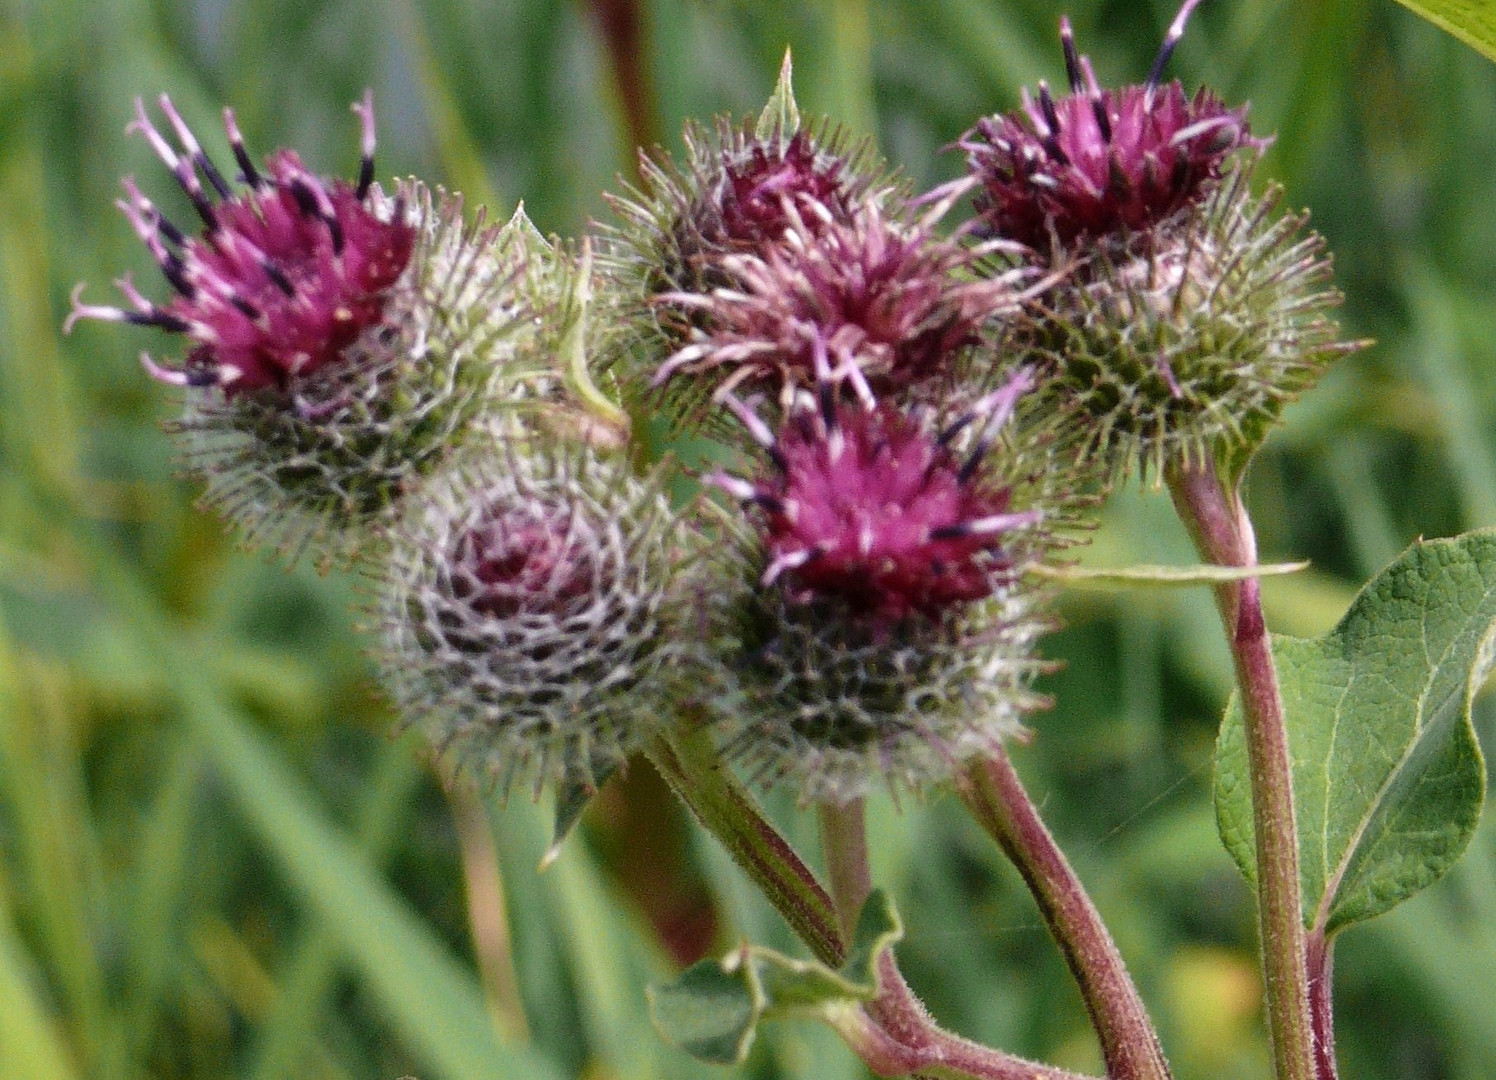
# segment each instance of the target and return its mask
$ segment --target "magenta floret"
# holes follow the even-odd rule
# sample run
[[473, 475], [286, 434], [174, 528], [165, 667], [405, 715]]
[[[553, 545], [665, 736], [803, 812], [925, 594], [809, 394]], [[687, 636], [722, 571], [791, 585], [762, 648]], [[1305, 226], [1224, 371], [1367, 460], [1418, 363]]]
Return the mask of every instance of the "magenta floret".
[[957, 350], [976, 341], [986, 320], [1015, 308], [1018, 298], [1013, 274], [981, 279], [962, 275], [977, 256], [973, 249], [933, 233], [935, 212], [916, 222], [898, 221], [870, 202], [845, 222], [793, 219], [781, 243], [764, 245], [758, 252], [723, 255], [718, 263], [733, 286], [704, 295], [684, 292], [663, 294], [656, 302], [697, 310], [704, 316], [687, 343], [660, 366], [654, 380], [661, 384], [679, 373], [700, 373], [717, 369], [727, 387], [779, 377], [782, 382], [806, 387], [820, 381], [849, 384], [870, 404], [874, 386], [901, 389], [943, 372]]
[[[769, 449], [774, 469], [752, 483], [719, 476], [718, 484], [762, 510], [762, 541], [769, 561], [763, 584], [781, 583], [795, 602], [834, 599], [877, 625], [891, 626], [915, 614], [936, 620], [953, 607], [988, 597], [1011, 565], [1002, 548], [1010, 532], [1038, 524], [1038, 511], [1012, 512], [1010, 488], [984, 477], [981, 467], [987, 446], [982, 442], [965, 457], [956, 455], [950, 442], [971, 416], [938, 436], [887, 404], [871, 410], [846, 404], [833, 410], [801, 411], [792, 415]], [[1026, 383], [1004, 394], [1004, 411]]]
[[1114, 90], [1101, 89], [1087, 57], [1077, 56], [1068, 20], [1061, 23], [1071, 94], [1056, 100], [1042, 81], [1036, 99], [1025, 91], [1021, 109], [980, 120], [959, 142], [982, 188], [976, 204], [987, 226], [998, 235], [1046, 251], [1052, 235], [1064, 244], [1081, 237], [1140, 231], [1204, 197], [1219, 178], [1226, 158], [1239, 148], [1265, 145], [1249, 133], [1245, 108], [1231, 109], [1206, 88], [1189, 98], [1177, 81], [1160, 86], [1158, 78], [1197, 0], [1189, 0], [1179, 12], [1147, 83]]
[[374, 134], [371, 96], [354, 107], [363, 120], [363, 162], [357, 186], [316, 176], [288, 149], [271, 154], [262, 173], [248, 157], [231, 110], [225, 110], [225, 125], [244, 187], [236, 190], [212, 163], [164, 94], [158, 103], [175, 130], [182, 152], [178, 153], [151, 123], [140, 101], [131, 128], [142, 132], [182, 186], [205, 226], [200, 236], [190, 237], [165, 218], [128, 178], [124, 183], [128, 198], [119, 204], [178, 295], [162, 306], [148, 300], [125, 278], [118, 283], [129, 309], [75, 303], [68, 325], [80, 317], [129, 322], [187, 335], [195, 344], [181, 369], [163, 367], [142, 358], [152, 376], [177, 385], [221, 387], [227, 394], [284, 387], [292, 376], [306, 376], [334, 360], [367, 329], [381, 321], [388, 292], [404, 271], [415, 244], [415, 229], [405, 221], [399, 199], [382, 216], [372, 204]]
[[562, 619], [569, 609], [593, 596], [600, 578], [595, 551], [578, 536], [574, 516], [558, 506], [494, 506], [458, 540], [451, 570], [453, 594], [484, 615], [498, 621], [538, 614]]
[[850, 214], [843, 176], [847, 162], [838, 155], [822, 153], [808, 134], [802, 130], [782, 144], [779, 140], [753, 142], [736, 158], [725, 161], [720, 190], [719, 220], [708, 225], [709, 238], [732, 248], [751, 248], [780, 239], [794, 218], [817, 224], [826, 221], [845, 221]]

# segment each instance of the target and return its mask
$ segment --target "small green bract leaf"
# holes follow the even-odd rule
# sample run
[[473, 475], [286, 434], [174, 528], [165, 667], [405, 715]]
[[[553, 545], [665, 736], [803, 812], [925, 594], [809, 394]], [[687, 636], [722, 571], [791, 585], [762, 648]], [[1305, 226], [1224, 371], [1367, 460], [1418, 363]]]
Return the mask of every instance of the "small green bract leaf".
[[1399, 0], [1403, 5], [1456, 37], [1488, 58], [1496, 61], [1496, 8], [1487, 0]]
[[713, 1064], [732, 1065], [743, 1061], [751, 1045], [762, 1006], [762, 995], [747, 963], [731, 963], [735, 955], [723, 961], [703, 960], [689, 968], [671, 985], [650, 988], [648, 993], [652, 1017], [657, 1027], [667, 1040], [698, 1059]]
[[836, 1014], [871, 1000], [879, 992], [875, 966], [880, 955], [902, 936], [902, 925], [887, 893], [875, 889], [862, 909], [848, 961], [837, 971], [816, 962], [795, 959], [766, 948], [746, 944], [721, 960], [704, 960], [687, 969], [675, 983], [649, 988], [651, 1012], [656, 1026], [667, 1040], [704, 1062], [727, 1065], [740, 1064], [748, 1054], [759, 1021], [796, 1016], [832, 1020]]
[[[1338, 625], [1322, 638], [1310, 640], [1274, 636], [1273, 647], [1288, 728], [1307, 927], [1325, 935], [1388, 910], [1439, 878], [1461, 856], [1477, 824], [1484, 796], [1485, 768], [1470, 719], [1471, 700], [1492, 666], [1496, 613], [1496, 531], [1480, 531], [1452, 539], [1417, 543], [1365, 587]], [[1216, 807], [1221, 838], [1249, 880], [1255, 882], [1255, 847], [1247, 757], [1239, 700], [1234, 696], [1227, 708], [1217, 752]]]
[[1307, 568], [1310, 563], [1302, 562], [1279, 564], [1261, 564], [1249, 567], [1233, 567], [1210, 565], [1184, 566], [1139, 565], [1120, 568], [1096, 568], [1080, 566], [1059, 566], [1037, 563], [1027, 569], [1029, 573], [1073, 587], [1109, 590], [1132, 588], [1170, 588], [1217, 584], [1245, 579], [1291, 574]]
[[774, 90], [757, 120], [755, 131], [756, 138], [762, 141], [777, 139], [787, 140], [797, 133], [801, 125], [801, 117], [794, 95], [792, 83], [792, 63], [790, 50], [786, 49], [780, 73]]
[[615, 766], [607, 768], [594, 782], [578, 776], [565, 778], [560, 784], [557, 791], [551, 844], [541, 858], [539, 868], [542, 872], [551, 865], [559, 855], [562, 847], [575, 828], [586, 808], [602, 786], [617, 770]]

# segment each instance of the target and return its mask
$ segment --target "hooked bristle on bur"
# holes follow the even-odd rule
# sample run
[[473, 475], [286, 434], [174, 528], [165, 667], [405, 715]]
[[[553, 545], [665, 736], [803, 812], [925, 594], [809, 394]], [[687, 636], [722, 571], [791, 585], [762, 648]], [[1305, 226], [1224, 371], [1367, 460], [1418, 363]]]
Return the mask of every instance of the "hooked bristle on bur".
[[1330, 314], [1339, 301], [1321, 238], [1306, 228], [1306, 215], [1274, 215], [1281, 192], [1252, 195], [1247, 167], [1233, 169], [1193, 214], [1190, 229], [1158, 237], [1151, 246], [1093, 252], [1086, 274], [1053, 290], [1026, 328], [1025, 353], [1042, 374], [1031, 408], [1067, 418], [1074, 455], [1117, 481], [1133, 475], [1157, 482], [1169, 467], [1201, 466], [1257, 447], [1287, 404], [1315, 383], [1334, 359], [1361, 346], [1341, 340]]

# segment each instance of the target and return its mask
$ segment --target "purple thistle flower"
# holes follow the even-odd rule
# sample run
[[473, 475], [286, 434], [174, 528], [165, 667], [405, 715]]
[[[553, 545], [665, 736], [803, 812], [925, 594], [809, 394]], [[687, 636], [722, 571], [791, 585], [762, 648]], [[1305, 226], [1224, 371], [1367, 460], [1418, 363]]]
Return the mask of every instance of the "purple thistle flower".
[[1204, 87], [1190, 100], [1177, 81], [1159, 85], [1162, 73], [1198, 0], [1186, 0], [1171, 26], [1146, 83], [1113, 91], [1100, 88], [1088, 58], [1077, 55], [1068, 18], [1060, 24], [1071, 95], [1056, 100], [1041, 80], [1036, 101], [1024, 89], [1022, 108], [1010, 114], [983, 118], [957, 143], [967, 153], [970, 171], [984, 187], [976, 205], [986, 225], [997, 234], [1045, 252], [1052, 236], [1067, 244], [1078, 237], [1142, 231], [1176, 211], [1199, 201], [1219, 179], [1225, 158], [1241, 147], [1261, 148], [1266, 142], [1249, 135], [1245, 107], [1232, 111]]
[[951, 194], [913, 224], [888, 216], [875, 201], [862, 205], [845, 221], [790, 212], [791, 223], [780, 241], [753, 252], [722, 255], [717, 263], [731, 284], [708, 293], [676, 292], [657, 296], [656, 303], [701, 312], [690, 341], [659, 366], [653, 381], [661, 385], [678, 374], [728, 370], [722, 389], [777, 376], [786, 387], [846, 382], [870, 407], [874, 400], [873, 386], [900, 390], [947, 371], [954, 352], [977, 341], [983, 324], [992, 317], [1015, 309], [1021, 297], [1014, 284], [1028, 272], [964, 278], [960, 275], [987, 253], [935, 235], [933, 225], [950, 205]]
[[178, 295], [162, 306], [146, 299], [126, 277], [117, 282], [129, 308], [83, 304], [77, 288], [65, 330], [80, 318], [127, 322], [187, 335], [195, 344], [181, 369], [162, 367], [143, 354], [142, 361], [150, 375], [177, 386], [219, 387], [228, 395], [286, 385], [292, 376], [307, 376], [335, 360], [369, 327], [380, 323], [387, 293], [404, 271], [416, 241], [416, 229], [405, 221], [399, 198], [386, 218], [371, 202], [375, 141], [372, 93], [352, 107], [362, 121], [362, 160], [357, 185], [322, 179], [308, 170], [293, 150], [279, 150], [270, 156], [262, 173], [248, 156], [232, 110], [224, 109], [225, 129], [245, 187], [237, 192], [211, 161], [165, 94], [158, 99], [183, 151], [179, 154], [152, 124], [138, 98], [135, 119], [126, 130], [141, 132], [181, 185], [204, 225], [201, 235], [193, 238], [172, 224], [128, 177], [123, 183], [128, 197], [118, 204]]
[[[937, 622], [950, 609], [987, 597], [1013, 567], [1002, 546], [1012, 533], [1037, 525], [1043, 516], [1038, 510], [1011, 511], [1011, 489], [986, 477], [981, 466], [991, 446], [988, 433], [1002, 425], [1032, 381], [1023, 371], [938, 435], [890, 406], [832, 405], [829, 387], [824, 387], [820, 409], [794, 412], [776, 439], [762, 422], [734, 399], [727, 399], [768, 452], [773, 468], [754, 482], [718, 475], [716, 484], [762, 511], [762, 542], [769, 562], [761, 584], [781, 583], [793, 602], [831, 601], [886, 629], [917, 615]], [[979, 421], [987, 429], [967, 453], [958, 453], [953, 445], [959, 433]]]

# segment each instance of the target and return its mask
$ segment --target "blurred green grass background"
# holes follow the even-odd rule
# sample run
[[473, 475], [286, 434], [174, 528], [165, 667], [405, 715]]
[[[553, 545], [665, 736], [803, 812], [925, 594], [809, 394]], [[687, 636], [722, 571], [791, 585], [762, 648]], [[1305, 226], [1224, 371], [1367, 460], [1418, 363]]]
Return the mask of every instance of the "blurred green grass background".
[[[496, 812], [438, 785], [419, 745], [392, 737], [349, 610], [357, 583], [237, 550], [174, 474], [162, 421], [175, 405], [137, 366], [149, 333], [90, 324], [60, 339], [69, 289], [83, 279], [97, 300], [122, 270], [156, 284], [147, 256], [111, 204], [126, 173], [171, 207], [168, 182], [142, 140], [121, 134], [134, 97], [167, 89], [222, 160], [216, 108], [232, 102], [254, 153], [295, 145], [315, 168], [351, 176], [358, 151], [348, 104], [372, 84], [380, 115], [380, 175], [415, 173], [507, 213], [520, 198], [543, 230], [578, 234], [643, 140], [677, 147], [683, 118], [757, 109], [791, 44], [802, 105], [868, 130], [920, 185], [954, 174], [960, 160], [942, 150], [979, 114], [1013, 106], [1020, 83], [1063, 82], [1056, 23], [1065, 9], [1106, 82], [1140, 79], [1173, 13], [1173, 0], [775, 0], [494, 0], [153, 0], [0, 0], [0, 1078], [30, 1080], [244, 1077], [596, 1080], [722, 1076], [663, 1046], [648, 1024], [642, 987], [694, 953], [744, 937], [791, 948], [787, 933], [708, 839], [687, 827], [642, 763], [602, 799], [554, 869], [535, 873], [548, 821], [523, 798]], [[1334, 622], [1356, 586], [1412, 539], [1496, 524], [1496, 68], [1387, 0], [1212, 0], [1197, 15], [1172, 71], [1252, 103], [1256, 130], [1278, 134], [1267, 164], [1335, 250], [1349, 334], [1378, 339], [1290, 413], [1251, 473], [1250, 500], [1266, 558], [1312, 557], [1314, 570], [1268, 586], [1273, 628], [1309, 634]], [[1067, 661], [1018, 763], [1121, 943], [1183, 1080], [1267, 1076], [1249, 897], [1215, 838], [1209, 796], [1212, 738], [1230, 673], [1206, 595], [1071, 597], [1047, 653]], [[1083, 1010], [1017, 876], [948, 799], [871, 809], [876, 877], [892, 889], [909, 925], [900, 960], [938, 1018], [965, 1034], [1079, 1069], [1100, 1070]], [[1340, 1053], [1347, 1078], [1488, 1080], [1496, 1070], [1496, 818], [1489, 814], [1463, 865], [1431, 891], [1341, 941], [1337, 963]], [[1163, 495], [1131, 489], [1111, 502], [1092, 554], [1097, 561], [1191, 561]], [[743, 1075], [835, 1080], [864, 1072], [827, 1032], [792, 1023], [767, 1030]], [[813, 851], [810, 823], [777, 800], [783, 826]]]

